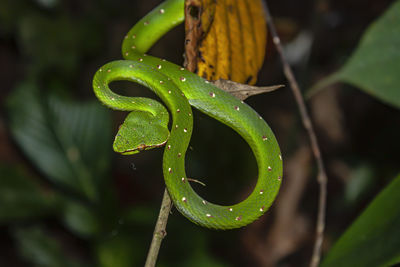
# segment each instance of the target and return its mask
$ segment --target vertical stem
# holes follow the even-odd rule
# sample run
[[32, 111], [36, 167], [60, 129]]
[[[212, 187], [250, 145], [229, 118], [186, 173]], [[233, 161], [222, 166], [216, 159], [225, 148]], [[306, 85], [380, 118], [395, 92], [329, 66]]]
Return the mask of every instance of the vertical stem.
[[166, 189], [165, 189], [161, 206], [160, 211], [154, 231], [152, 241], [148, 253], [145, 265], [145, 267], [154, 267], [156, 263], [160, 247], [163, 240], [167, 233], [166, 228], [167, 223], [169, 214], [172, 207], [172, 202]]
[[280, 56], [283, 67], [284, 74], [288, 80], [299, 109], [302, 122], [308, 134], [312, 150], [317, 164], [318, 170], [319, 195], [318, 208], [318, 213], [316, 225], [316, 235], [312, 257], [310, 263], [310, 267], [317, 267], [320, 261], [321, 255], [321, 249], [324, 237], [325, 221], [326, 208], [327, 188], [327, 180], [328, 180], [322, 158], [314, 128], [305, 105], [304, 99], [301, 93], [299, 86], [290, 66], [287, 61], [283, 53], [283, 49], [269, 10], [267, 4], [265, 4], [265, 9], [267, 24], [270, 29], [273, 41]]

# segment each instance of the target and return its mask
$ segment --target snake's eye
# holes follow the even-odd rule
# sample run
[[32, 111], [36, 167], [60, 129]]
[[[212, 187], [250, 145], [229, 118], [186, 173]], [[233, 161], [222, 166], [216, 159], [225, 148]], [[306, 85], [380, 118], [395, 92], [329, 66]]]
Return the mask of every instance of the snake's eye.
[[144, 144], [140, 144], [139, 146], [138, 144], [137, 150], [142, 151], [146, 149], [144, 148], [148, 147]]

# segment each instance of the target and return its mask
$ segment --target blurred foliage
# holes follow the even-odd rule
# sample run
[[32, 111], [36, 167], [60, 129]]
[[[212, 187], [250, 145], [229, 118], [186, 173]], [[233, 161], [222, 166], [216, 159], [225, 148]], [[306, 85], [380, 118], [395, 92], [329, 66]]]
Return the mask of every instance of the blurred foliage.
[[[398, 15], [400, 11], [400, 1], [396, 1], [389, 9], [368, 28], [361, 39], [360, 44], [344, 66], [337, 72], [321, 81], [312, 89], [311, 93], [335, 82], [341, 81], [350, 83], [370, 94], [400, 109], [400, 80], [398, 75], [400, 68], [400, 30], [400, 19]], [[398, 205], [400, 198], [400, 176], [398, 176], [371, 203], [340, 238], [332, 248], [323, 262], [321, 266], [391, 266], [400, 262], [400, 232], [398, 226], [400, 222], [400, 209]], [[352, 178], [346, 187], [344, 201], [354, 204], [374, 186], [374, 180], [373, 175], [379, 175], [371, 170], [370, 165], [364, 165], [354, 171]]]
[[[16, 88], [8, 99], [7, 107], [10, 115], [10, 129], [16, 141], [24, 152], [37, 167], [51, 180], [84, 196], [90, 200], [99, 199], [99, 189], [110, 166], [110, 155], [109, 142], [112, 138], [111, 133], [111, 119], [106, 109], [96, 102], [82, 103], [68, 101], [55, 95], [47, 96], [34, 87], [34, 83], [27, 83]], [[97, 133], [94, 139], [93, 133]]]
[[[127, 160], [120, 165], [128, 170], [129, 179], [123, 171], [112, 169], [117, 164], [111, 150], [113, 121], [108, 110], [95, 101], [90, 86], [92, 74], [103, 63], [120, 57], [119, 45], [122, 38], [133, 22], [152, 8], [158, 1], [116, 1], [2, 0], [0, 4], [0, 48], [9, 47], [19, 72], [11, 74], [18, 80], [9, 91], [4, 107], [7, 113], [7, 126], [10, 134], [25, 158], [16, 158], [17, 163], [0, 162], [0, 222], [5, 238], [1, 242], [4, 256], [0, 256], [0, 266], [101, 266], [106, 267], [141, 266], [145, 259], [156, 219], [162, 191], [153, 176], [141, 170], [130, 171]], [[231, 181], [233, 176], [256, 176], [256, 170], [250, 149], [236, 136], [231, 137], [230, 131], [217, 123], [207, 121], [202, 114], [195, 114], [200, 130], [194, 133], [187, 163], [190, 175], [205, 180], [207, 187], [196, 189], [204, 196], [220, 203], [244, 197], [250, 180]], [[399, 107], [399, 35], [399, 0], [366, 31], [358, 47], [343, 68], [324, 82], [345, 81], [394, 106]], [[350, 167], [348, 180], [333, 198], [335, 208], [328, 211], [337, 218], [347, 217], [326, 235], [333, 238], [341, 233], [340, 225], [362, 209], [364, 204], [398, 171], [397, 131], [389, 117], [390, 125], [372, 137], [374, 142], [359, 141], [363, 146], [371, 149], [364, 154], [350, 150], [340, 155]], [[328, 255], [324, 264], [328, 265], [335, 260], [359, 264], [362, 259], [373, 264], [372, 255], [381, 264], [391, 265], [398, 261], [398, 208], [399, 176], [369, 206], [340, 239]], [[168, 223], [168, 233], [160, 253], [159, 266], [254, 266], [239, 236], [247, 231], [215, 232], [199, 228], [179, 215], [171, 217]], [[260, 101], [257, 110], [276, 107], [265, 116], [273, 121], [272, 125], [292, 133], [287, 137], [277, 134], [284, 152], [290, 157], [290, 145], [299, 141], [299, 124], [276, 114], [290, 111], [292, 96], [282, 93], [284, 103], [273, 98], [267, 102], [261, 97], [248, 100], [253, 105]], [[368, 118], [361, 117], [375, 128], [353, 130], [350, 119], [346, 131], [361, 131], [363, 136], [371, 136], [370, 131], [378, 127]], [[153, 159], [161, 155], [148, 152], [152, 160], [147, 165], [153, 174], [162, 164]], [[180, 52], [174, 39], [166, 58], [175, 53], [180, 57]], [[5, 263], [7, 249], [19, 256]], [[307, 207], [314, 213], [315, 202], [314, 198]], [[267, 227], [262, 228], [257, 235], [264, 236]], [[293, 266], [305, 265], [295, 258]], [[7, 65], [2, 68], [3, 72], [13, 67]], [[145, 165], [135, 158], [135, 165]], [[240, 193], [233, 192], [240, 183]], [[157, 54], [163, 50], [156, 45]]]
[[[33, 1], [18, 1], [6, 0], [0, 2], [0, 21], [3, 27], [3, 34], [16, 34], [20, 51], [29, 69], [27, 71], [28, 75], [34, 78], [50, 75], [48, 78], [56, 82], [64, 80], [72, 79], [76, 76], [80, 69], [78, 65], [81, 61], [82, 57], [92, 56], [96, 54], [102, 46], [100, 31], [92, 30], [98, 27], [95, 19], [96, 11], [90, 17], [78, 18], [73, 18], [64, 10], [56, 6], [54, 7], [45, 5], [41, 7], [34, 4]], [[41, 4], [46, 1], [40, 1]]]
[[141, 244], [136, 240], [126, 236], [118, 235], [105, 241], [97, 243], [96, 251], [98, 259], [98, 266], [106, 267], [119, 266], [141, 266], [141, 260], [146, 252], [145, 248], [140, 248]]
[[330, 251], [321, 266], [323, 267], [336, 266], [358, 266], [366, 267], [391, 266], [400, 262], [400, 206], [397, 204], [400, 203], [400, 174], [377, 196], [340, 238]]
[[[83, 65], [88, 58], [95, 61], [104, 45], [104, 27], [100, 27], [107, 19], [105, 10], [112, 13], [113, 3], [106, 1], [100, 2], [79, 16], [73, 16], [62, 1], [19, 1], [7, 0], [0, 2], [0, 21], [2, 38], [15, 41], [24, 67], [24, 76], [8, 95], [4, 105], [8, 115], [8, 128], [15, 142], [32, 165], [34, 171], [20, 165], [0, 164], [0, 224], [12, 226], [7, 230], [14, 240], [16, 249], [21, 257], [20, 265], [48, 267], [79, 266], [140, 266], [144, 262], [158, 210], [150, 205], [128, 207], [122, 202], [111, 179], [112, 147], [112, 126], [111, 113], [90, 95], [92, 100], [81, 100], [91, 93], [90, 80], [86, 80], [86, 88], [75, 82], [81, 79]], [[224, 266], [208, 255], [203, 236], [197, 235], [202, 241], [200, 246], [194, 237], [193, 249], [199, 261], [214, 266]], [[167, 259], [163, 266], [173, 266]], [[95, 68], [101, 65], [97, 62]]]
[[357, 48], [345, 64], [339, 71], [319, 82], [311, 91], [315, 91], [335, 82], [341, 81], [349, 83], [393, 106], [400, 108], [400, 89], [399, 91], [400, 77], [399, 73], [400, 65], [400, 18], [398, 14], [400, 13], [400, 1], [396, 1], [383, 15], [372, 24], [364, 34]]
[[50, 190], [47, 190], [41, 187], [35, 180], [27, 178], [26, 172], [21, 170], [18, 166], [10, 166], [0, 165], [1, 180], [0, 181], [0, 223], [2, 224], [20, 220], [26, 220], [50, 215], [57, 214], [62, 202], [60, 198]]
[[29, 266], [46, 267], [73, 267], [88, 266], [88, 265], [78, 262], [65, 255], [65, 252], [62, 248], [62, 246], [58, 240], [50, 236], [39, 226], [34, 227], [26, 228], [18, 228], [14, 230], [15, 237], [19, 242], [19, 249], [24, 258], [32, 264], [34, 264]]

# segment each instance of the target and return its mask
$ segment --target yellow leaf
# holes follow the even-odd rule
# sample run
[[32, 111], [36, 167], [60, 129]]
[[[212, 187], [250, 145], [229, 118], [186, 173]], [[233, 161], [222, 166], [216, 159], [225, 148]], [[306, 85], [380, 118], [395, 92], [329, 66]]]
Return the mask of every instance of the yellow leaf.
[[218, 0], [216, 3], [214, 19], [208, 31], [200, 43], [197, 61], [197, 73], [201, 76], [209, 80], [216, 80], [220, 78], [242, 83], [255, 84], [258, 72], [263, 64], [265, 53], [267, 30], [263, 7], [262, 0]]

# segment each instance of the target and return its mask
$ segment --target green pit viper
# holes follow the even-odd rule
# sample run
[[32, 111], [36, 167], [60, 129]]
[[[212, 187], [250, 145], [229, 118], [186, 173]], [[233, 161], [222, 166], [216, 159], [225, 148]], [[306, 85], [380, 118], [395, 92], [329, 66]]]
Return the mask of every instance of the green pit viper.
[[[176, 208], [191, 221], [202, 226], [215, 229], [230, 229], [242, 227], [252, 222], [265, 213], [271, 205], [279, 190], [282, 174], [282, 159], [279, 147], [274, 135], [265, 121], [249, 106], [211, 83], [181, 67], [165, 60], [144, 54], [158, 39], [175, 26], [184, 21], [184, 0], [167, 0], [154, 9], [137, 23], [126, 35], [122, 46], [123, 60], [113, 61], [101, 67], [96, 73], [93, 79], [93, 88], [98, 99], [107, 106], [115, 110], [131, 111], [119, 129], [114, 141], [113, 147], [116, 152], [128, 155], [152, 148], [166, 146], [163, 158], [163, 173], [167, 189]], [[228, 206], [217, 205], [206, 201], [193, 190], [185, 173], [185, 154], [191, 137], [193, 126], [193, 118], [191, 106], [230, 127], [242, 136], [252, 149], [258, 165], [258, 181], [252, 193], [243, 201], [237, 204]], [[132, 81], [151, 89], [166, 105], [172, 117], [172, 124], [168, 130], [169, 114], [164, 106], [158, 102], [149, 98], [124, 96], [114, 93], [109, 87], [110, 82], [119, 80]]]

